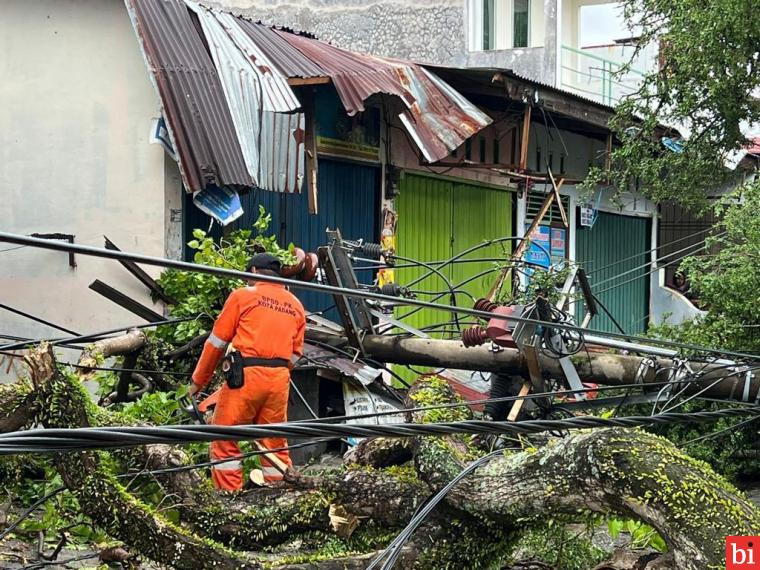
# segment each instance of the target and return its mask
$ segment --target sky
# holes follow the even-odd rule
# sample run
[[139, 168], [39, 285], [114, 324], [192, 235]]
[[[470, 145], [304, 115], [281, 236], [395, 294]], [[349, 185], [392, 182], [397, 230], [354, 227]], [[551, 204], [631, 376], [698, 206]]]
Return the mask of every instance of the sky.
[[580, 16], [580, 47], [612, 44], [615, 40], [630, 37], [630, 33], [626, 28], [622, 14], [622, 7], [617, 4], [604, 4], [598, 5], [582, 6]]

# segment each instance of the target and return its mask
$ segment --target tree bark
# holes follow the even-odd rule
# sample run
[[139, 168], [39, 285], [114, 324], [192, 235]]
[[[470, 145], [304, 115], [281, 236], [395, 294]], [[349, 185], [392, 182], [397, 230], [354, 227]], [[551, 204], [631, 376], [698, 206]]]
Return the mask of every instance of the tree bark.
[[[495, 458], [466, 478], [448, 494], [446, 501], [449, 506], [508, 528], [514, 525], [531, 526], [554, 516], [578, 517], [582, 513], [614, 514], [643, 521], [657, 530], [666, 542], [679, 570], [697, 570], [721, 566], [725, 561], [725, 537], [729, 535], [757, 535], [760, 531], [760, 510], [739, 491], [711, 470], [709, 466], [686, 455], [667, 440], [641, 430], [605, 429], [575, 434], [534, 451], [508, 454]], [[418, 473], [434, 489], [441, 489], [466, 465], [461, 459], [468, 451], [467, 443], [460, 437], [418, 439], [415, 460]], [[431, 388], [415, 387], [411, 393], [428, 390], [438, 393], [438, 399], [447, 399], [448, 385]], [[425, 421], [424, 413], [416, 413], [416, 420]]]
[[30, 424], [38, 410], [36, 394], [28, 387], [18, 382], [14, 384], [0, 385], [0, 433], [10, 432], [19, 430]]
[[[154, 560], [178, 569], [198, 569], [200, 560], [209, 567], [228, 569], [259, 569], [261, 565], [210, 540], [200, 537], [173, 524], [128, 493], [120, 483], [100, 463], [96, 453], [65, 453], [56, 458], [56, 466], [65, 484], [78, 500], [83, 513], [113, 537], [124, 542]], [[41, 402], [56, 402], [55, 406], [41, 407], [40, 418], [43, 425], [50, 428], [80, 427], [89, 425], [87, 410], [94, 405], [81, 385], [74, 385], [57, 371], [51, 345], [44, 344], [30, 351], [27, 357], [31, 369], [33, 383], [37, 386]], [[112, 343], [110, 347], [133, 345], [129, 343]]]
[[146, 339], [145, 333], [139, 329], [130, 329], [126, 334], [111, 338], [108, 338], [97, 341], [85, 348], [80, 357], [78, 365], [85, 368], [98, 366], [98, 362], [102, 362], [103, 359], [113, 356], [126, 354], [134, 352], [141, 348], [145, 345]]
[[[760, 535], [760, 513], [745, 497], [705, 465], [686, 456], [666, 440], [638, 430], [613, 429], [578, 433], [534, 451], [501, 455], [473, 473], [456, 486], [412, 538], [403, 567], [426, 568], [456, 567], [485, 568], [504, 560], [521, 531], [555, 517], [576, 518], [590, 512], [639, 519], [654, 527], [666, 541], [680, 570], [695, 570], [723, 564], [726, 534]], [[179, 495], [184, 520], [193, 530], [174, 525], [129, 494], [93, 453], [70, 453], [59, 456], [56, 463], [64, 481], [94, 523], [141, 554], [174, 568], [260, 568], [261, 553], [245, 555], [229, 550], [219, 542], [241, 548], [258, 549], [280, 545], [314, 532], [330, 535], [330, 505], [360, 519], [359, 531], [372, 527], [393, 535], [408, 522], [422, 502], [458, 474], [476, 452], [465, 438], [449, 437], [364, 441], [352, 457], [353, 465], [317, 478], [290, 477], [290, 487], [257, 490], [233, 496], [214, 495], [203, 476], [192, 470], [159, 477], [169, 492]], [[58, 373], [49, 345], [32, 350], [27, 357], [42, 424], [48, 427], [79, 427], [115, 418], [96, 408], [77, 379]], [[415, 405], [451, 402], [453, 395], [445, 382], [433, 380], [419, 382], [409, 394]], [[151, 469], [182, 465], [187, 459], [182, 452], [168, 446], [149, 446], [143, 458]], [[361, 567], [361, 557], [308, 564], [269, 557], [266, 563], [296, 570], [307, 568]], [[414, 421], [463, 419], [467, 412], [453, 409], [435, 414], [416, 412]], [[410, 448], [414, 458], [413, 465], [397, 466], [409, 457]]]

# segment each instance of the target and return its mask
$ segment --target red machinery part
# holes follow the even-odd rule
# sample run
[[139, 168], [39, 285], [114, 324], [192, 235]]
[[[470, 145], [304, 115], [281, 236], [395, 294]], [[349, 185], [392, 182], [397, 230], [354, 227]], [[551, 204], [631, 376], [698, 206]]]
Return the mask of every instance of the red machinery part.
[[488, 335], [483, 327], [477, 325], [462, 331], [462, 341], [465, 347], [471, 347], [483, 345], [488, 339]]
[[481, 298], [476, 301], [473, 307], [476, 310], [486, 312], [493, 312], [498, 306], [497, 304], [487, 299]]
[[[507, 320], [502, 318], [494, 317], [489, 321], [485, 331], [488, 337], [497, 345], [510, 348], [516, 348], [517, 346], [512, 337], [512, 328]], [[491, 311], [496, 315], [513, 316], [516, 310], [520, 307], [513, 305], [511, 306], [497, 306]]]

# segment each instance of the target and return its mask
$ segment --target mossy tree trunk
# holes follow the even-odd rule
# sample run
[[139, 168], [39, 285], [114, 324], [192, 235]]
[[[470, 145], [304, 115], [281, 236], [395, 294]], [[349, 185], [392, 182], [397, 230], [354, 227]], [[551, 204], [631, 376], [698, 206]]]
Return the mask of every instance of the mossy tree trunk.
[[[464, 480], [441, 503], [430, 520], [417, 531], [404, 554], [404, 568], [486, 568], [505, 557], [522, 530], [555, 517], [577, 520], [590, 512], [639, 519], [654, 527], [666, 541], [680, 569], [722, 568], [726, 534], [760, 534], [760, 512], [705, 464], [690, 459], [667, 441], [642, 431], [613, 429], [578, 433], [536, 450], [499, 456]], [[304, 568], [301, 562], [256, 552], [246, 555], [228, 550], [228, 546], [253, 550], [280, 545], [314, 532], [333, 534], [330, 507], [359, 522], [357, 534], [371, 527], [388, 538], [406, 524], [422, 501], [453, 478], [476, 453], [468, 439], [452, 437], [365, 441], [350, 458], [353, 464], [318, 477], [291, 476], [287, 486], [226, 496], [211, 492], [205, 479], [194, 471], [158, 476], [167, 491], [177, 496], [185, 526], [174, 525], [128, 492], [96, 453], [63, 454], [57, 461], [58, 470], [87, 515], [101, 528], [147, 557], [176, 568], [258, 568], [264, 563], [271, 567]], [[57, 370], [50, 347], [39, 347], [27, 355], [33, 387], [0, 390], [0, 426], [9, 425], [20, 398], [37, 410], [36, 420], [48, 427], [68, 427], [107, 423], [118, 419], [95, 406], [75, 376]], [[144, 467], [155, 469], [182, 465], [188, 458], [176, 448], [150, 445], [140, 457]], [[444, 383], [422, 382], [409, 395], [415, 405], [450, 402], [454, 398]], [[468, 415], [460, 409], [415, 415], [414, 421], [465, 419]], [[311, 568], [360, 567], [367, 559], [357, 556], [316, 563]]]

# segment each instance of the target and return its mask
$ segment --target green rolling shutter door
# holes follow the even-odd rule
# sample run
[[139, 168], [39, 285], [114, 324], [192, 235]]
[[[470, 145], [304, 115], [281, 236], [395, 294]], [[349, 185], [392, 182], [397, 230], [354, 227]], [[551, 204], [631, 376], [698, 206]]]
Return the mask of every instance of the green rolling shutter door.
[[[628, 334], [639, 334], [645, 331], [649, 312], [649, 266], [645, 264], [649, 261], [650, 237], [650, 219], [599, 212], [597, 220], [591, 228], [577, 228], [576, 259], [589, 274], [592, 290]], [[601, 310], [590, 323], [589, 328], [611, 332], [619, 332], [610, 318]], [[579, 310], [579, 318], [583, 317], [583, 311]]]
[[[404, 174], [396, 207], [399, 215], [397, 234], [397, 248], [400, 256], [426, 262], [444, 260], [486, 240], [512, 235], [512, 193], [503, 190], [420, 175]], [[410, 287], [420, 292], [417, 297], [426, 301], [436, 298], [423, 292], [443, 292], [449, 290], [444, 278], [453, 285], [474, 277], [473, 281], [461, 287], [468, 294], [456, 294], [457, 305], [471, 308], [472, 300], [469, 295], [476, 298], [487, 293], [496, 278], [493, 272], [481, 276], [477, 275], [493, 267], [493, 261], [452, 264], [442, 269], [440, 275], [433, 275]], [[432, 310], [422, 310], [403, 320], [416, 328], [451, 320], [454, 316]], [[476, 259], [507, 256], [511, 249], [511, 242], [500, 245], [491, 245], [468, 254], [463, 259]], [[429, 270], [421, 268], [397, 269], [396, 280], [406, 286]], [[438, 299], [437, 303], [450, 304], [450, 295]], [[409, 313], [413, 309], [403, 308], [396, 311], [397, 316]], [[457, 336], [453, 334], [430, 334], [437, 337]], [[453, 325], [446, 329], [453, 330]]]

